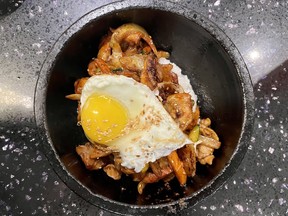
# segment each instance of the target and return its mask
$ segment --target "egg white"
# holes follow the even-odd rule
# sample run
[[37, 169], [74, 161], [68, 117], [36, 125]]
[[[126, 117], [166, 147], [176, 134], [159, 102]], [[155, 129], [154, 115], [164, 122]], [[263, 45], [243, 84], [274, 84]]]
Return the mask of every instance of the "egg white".
[[187, 144], [191, 144], [192, 142], [181, 130], [151, 90], [146, 86], [137, 82], [131, 78], [119, 75], [98, 75], [90, 77], [83, 88], [80, 101], [82, 108], [89, 96], [96, 93], [110, 96], [118, 100], [128, 110], [129, 122], [125, 129], [125, 133], [120, 137], [113, 140], [109, 143], [109, 147], [118, 152], [119, 152], [122, 160], [122, 166], [133, 169], [137, 172], [139, 172], [144, 168], [147, 163], [152, 162], [164, 156], [168, 155], [174, 150], [178, 149]]

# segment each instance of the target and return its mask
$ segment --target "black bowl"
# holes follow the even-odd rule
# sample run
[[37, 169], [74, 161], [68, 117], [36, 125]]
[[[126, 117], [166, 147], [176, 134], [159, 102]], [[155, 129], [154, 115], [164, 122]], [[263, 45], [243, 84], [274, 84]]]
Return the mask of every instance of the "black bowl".
[[[46, 154], [54, 169], [63, 181], [75, 192], [92, 204], [111, 211], [122, 214], [157, 214], [169, 212], [174, 212], [193, 205], [212, 193], [235, 172], [245, 153], [249, 142], [253, 123], [253, 93], [249, 74], [243, 61], [235, 46], [225, 34], [214, 24], [200, 15], [177, 4], [165, 1], [141, 1], [135, 0], [114, 3], [95, 10], [84, 16], [71, 26], [56, 42], [43, 65], [38, 81], [35, 94], [35, 116], [42, 142], [41, 149]], [[187, 74], [198, 97], [202, 117], [210, 117], [213, 123], [212, 127], [218, 133], [223, 146], [216, 153], [216, 158], [212, 166], [198, 166], [196, 176], [188, 181], [186, 188], [179, 187], [177, 180], [171, 182], [169, 190], [161, 182], [153, 185], [148, 185], [143, 195], [137, 195], [137, 185], [130, 178], [124, 177], [118, 181], [111, 180], [103, 171], [87, 171], [75, 151], [75, 146], [84, 143], [86, 139], [81, 128], [76, 125], [76, 102], [65, 99], [65, 95], [73, 93], [73, 84], [76, 79], [87, 76], [87, 66], [92, 57], [96, 56], [100, 39], [108, 30], [128, 22], [134, 22], [144, 27], [152, 37], [157, 48], [170, 52], [172, 61], [181, 67], [184, 74]]]

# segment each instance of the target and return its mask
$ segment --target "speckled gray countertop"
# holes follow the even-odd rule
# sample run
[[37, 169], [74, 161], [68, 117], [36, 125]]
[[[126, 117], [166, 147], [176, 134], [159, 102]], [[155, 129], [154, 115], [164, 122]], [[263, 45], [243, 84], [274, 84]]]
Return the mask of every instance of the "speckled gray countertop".
[[[251, 74], [256, 100], [254, 132], [252, 136], [248, 151], [241, 165], [235, 175], [228, 180], [217, 192], [195, 206], [182, 211], [180, 215], [288, 215], [288, 121], [288, 71], [288, 1], [252, 0], [241, 1], [219, 0], [186, 1], [174, 0], [202, 14], [217, 24], [228, 35], [238, 48], [244, 59]], [[37, 150], [39, 143], [36, 137], [37, 129], [34, 121], [33, 104], [35, 87], [41, 66], [50, 49], [58, 37], [74, 22], [89, 11], [112, 1], [84, 0], [59, 1], [61, 0], [33, 1], [17, 1], [23, 3], [16, 11], [10, 14], [0, 16], [0, 148], [0, 215], [7, 215], [105, 215], [111, 215], [111, 213], [103, 211], [88, 203], [71, 191], [55, 174], [43, 153]]]

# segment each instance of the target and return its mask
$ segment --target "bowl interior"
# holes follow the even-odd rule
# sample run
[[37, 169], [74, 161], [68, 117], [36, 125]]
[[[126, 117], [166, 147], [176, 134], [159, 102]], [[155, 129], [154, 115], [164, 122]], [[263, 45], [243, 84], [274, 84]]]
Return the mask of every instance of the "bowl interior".
[[[145, 205], [165, 203], [192, 195], [204, 187], [215, 178], [228, 163], [239, 142], [244, 116], [243, 92], [237, 71], [231, 59], [221, 44], [206, 30], [194, 22], [182, 16], [170, 12], [148, 8], [134, 8], [106, 14], [90, 21], [64, 43], [54, 62], [50, 72], [51, 76], [48, 82], [46, 100], [46, 117], [48, 132], [56, 152], [64, 168], [81, 184], [88, 188], [91, 192], [123, 203], [139, 205]], [[197, 166], [197, 176], [188, 180], [187, 187], [183, 188], [179, 187], [177, 180], [170, 182], [170, 190], [161, 182], [147, 186], [143, 195], [137, 195], [137, 183], [124, 176], [118, 181], [111, 180], [103, 171], [87, 171], [75, 151], [75, 146], [87, 142], [81, 127], [77, 126], [77, 102], [65, 99], [65, 95], [73, 93], [74, 89], [73, 84], [76, 79], [87, 76], [87, 66], [90, 60], [97, 55], [99, 42], [102, 36], [111, 28], [115, 28], [126, 22], [133, 22], [143, 26], [152, 37], [157, 48], [170, 52], [172, 61], [182, 68], [182, 72], [188, 76], [199, 99], [201, 117], [209, 117], [212, 121], [212, 127], [218, 134], [222, 143], [222, 148], [216, 151], [216, 158], [212, 166]]]

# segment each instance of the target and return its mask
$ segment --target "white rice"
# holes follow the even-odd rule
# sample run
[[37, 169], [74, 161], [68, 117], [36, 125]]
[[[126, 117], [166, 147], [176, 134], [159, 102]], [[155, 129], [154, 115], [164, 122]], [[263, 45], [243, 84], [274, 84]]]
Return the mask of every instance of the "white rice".
[[181, 68], [176, 65], [176, 64], [165, 58], [159, 58], [159, 63], [162, 64], [172, 64], [173, 67], [171, 71], [178, 75], [178, 79], [179, 85], [182, 87], [185, 93], [189, 93], [190, 94], [193, 101], [194, 101], [193, 112], [195, 112], [197, 104], [197, 96], [194, 91], [190, 83], [190, 81], [187, 76], [187, 75], [182, 74], [182, 72]]

